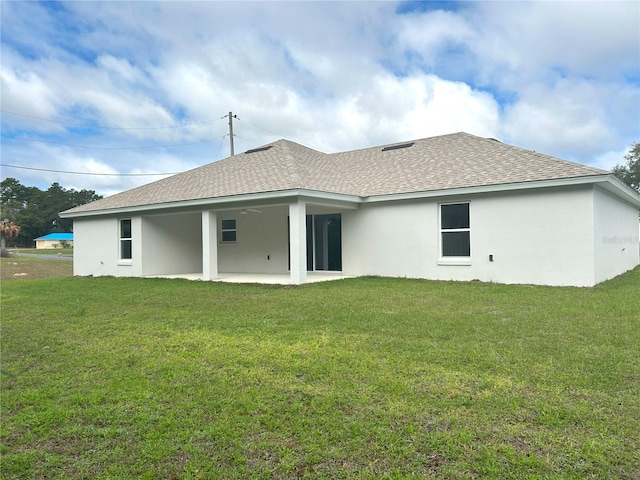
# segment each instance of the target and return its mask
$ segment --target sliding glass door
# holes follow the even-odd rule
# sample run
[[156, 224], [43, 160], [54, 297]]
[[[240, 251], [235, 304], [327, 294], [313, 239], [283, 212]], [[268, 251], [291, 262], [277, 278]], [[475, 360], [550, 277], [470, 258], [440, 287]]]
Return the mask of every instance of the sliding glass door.
[[[315, 270], [328, 271], [342, 271], [341, 238], [341, 214], [330, 214], [328, 215], [313, 215], [314, 232]], [[309, 237], [309, 230], [307, 234]]]
[[[341, 218], [341, 214], [326, 214], [322, 215], [306, 215], [306, 233], [307, 267], [307, 271], [342, 271], [342, 265]], [[287, 234], [287, 239], [289, 239], [289, 222], [287, 222], [288, 229]], [[289, 246], [289, 269], [290, 267], [290, 244]]]

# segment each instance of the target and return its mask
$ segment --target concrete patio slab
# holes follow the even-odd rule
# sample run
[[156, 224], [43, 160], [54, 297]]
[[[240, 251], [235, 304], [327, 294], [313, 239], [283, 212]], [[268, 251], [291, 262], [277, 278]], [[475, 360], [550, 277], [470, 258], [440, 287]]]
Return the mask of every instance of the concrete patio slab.
[[[271, 274], [249, 273], [219, 273], [217, 278], [210, 281], [218, 282], [239, 283], [274, 284], [281, 285], [291, 285], [291, 280], [289, 274]], [[312, 283], [350, 278], [339, 273], [333, 272], [307, 272], [307, 283]], [[202, 281], [202, 273], [186, 273], [184, 274], [160, 275], [151, 276], [147, 278], [179, 278], [191, 280], [198, 280]]]

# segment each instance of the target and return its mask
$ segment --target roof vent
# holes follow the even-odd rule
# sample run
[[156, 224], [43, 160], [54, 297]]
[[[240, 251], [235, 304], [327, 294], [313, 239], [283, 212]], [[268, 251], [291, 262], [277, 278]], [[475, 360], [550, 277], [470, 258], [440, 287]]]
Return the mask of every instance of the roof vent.
[[414, 145], [414, 142], [410, 142], [412, 143], [407, 143], [394, 145], [386, 146], [383, 149], [382, 147], [382, 151], [386, 151], [399, 149], [406, 148], [410, 147]]
[[254, 153], [258, 152], [265, 151], [272, 148], [272, 145], [268, 145], [268, 146], [261, 147], [253, 149], [248, 150], [244, 153], [247, 154]]

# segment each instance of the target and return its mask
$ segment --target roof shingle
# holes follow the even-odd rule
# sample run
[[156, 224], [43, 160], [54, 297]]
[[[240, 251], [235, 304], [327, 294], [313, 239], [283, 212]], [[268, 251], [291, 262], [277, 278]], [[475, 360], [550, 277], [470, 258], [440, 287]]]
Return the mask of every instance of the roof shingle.
[[286, 140], [279, 140], [270, 144], [272, 148], [250, 153], [239, 154], [69, 210], [64, 214], [69, 214], [229, 196], [235, 195], [301, 189], [366, 197], [392, 194], [418, 192], [577, 177], [607, 175], [606, 171], [556, 158], [465, 133], [456, 133], [436, 137], [414, 140], [412, 146], [384, 151], [382, 146], [332, 154], [326, 154]]

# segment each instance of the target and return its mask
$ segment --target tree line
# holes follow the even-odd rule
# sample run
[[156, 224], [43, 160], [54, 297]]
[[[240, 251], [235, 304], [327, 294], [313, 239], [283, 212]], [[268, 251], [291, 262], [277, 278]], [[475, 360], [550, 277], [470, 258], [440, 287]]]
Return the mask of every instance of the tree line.
[[615, 175], [632, 188], [640, 193], [640, 141], [633, 143], [624, 158], [624, 163], [616, 166], [611, 172]]
[[63, 219], [59, 217], [59, 212], [103, 198], [92, 190], [84, 190], [66, 189], [55, 182], [46, 190], [41, 190], [36, 187], [22, 185], [17, 179], [8, 177], [0, 182], [0, 219], [4, 222], [11, 223], [19, 227], [19, 231], [9, 239], [9, 246], [32, 247], [35, 238], [54, 232], [72, 232], [72, 219]]

